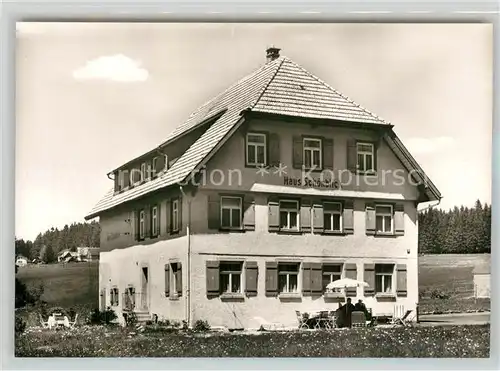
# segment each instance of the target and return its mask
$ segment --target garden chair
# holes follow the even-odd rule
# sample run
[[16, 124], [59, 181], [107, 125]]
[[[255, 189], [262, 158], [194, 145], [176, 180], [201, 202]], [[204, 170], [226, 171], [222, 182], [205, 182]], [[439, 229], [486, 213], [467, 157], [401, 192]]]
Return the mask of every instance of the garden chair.
[[309, 318], [305, 314], [300, 312], [301, 311], [296, 310], [295, 312], [296, 312], [297, 319], [299, 323], [298, 328], [301, 329], [309, 329], [307, 322]]
[[351, 314], [351, 326], [354, 327], [365, 327], [366, 325], [366, 317], [364, 312], [362, 311], [353, 311]]
[[44, 321], [42, 316], [43, 315], [39, 314], [39, 317], [41, 325], [44, 328], [49, 328], [49, 324], [48, 321]]
[[408, 327], [412, 325], [411, 321], [409, 319], [409, 315], [414, 311], [410, 310], [407, 310], [404, 314], [403, 316], [399, 317], [398, 316], [394, 316], [391, 322], [392, 325], [395, 326], [399, 326]]
[[332, 328], [331, 319], [331, 318], [328, 311], [321, 311], [317, 319], [315, 326], [316, 329], [322, 329], [320, 328], [330, 329]]
[[72, 328], [76, 325], [78, 317], [78, 312], [75, 316], [74, 320], [69, 322], [69, 327]]

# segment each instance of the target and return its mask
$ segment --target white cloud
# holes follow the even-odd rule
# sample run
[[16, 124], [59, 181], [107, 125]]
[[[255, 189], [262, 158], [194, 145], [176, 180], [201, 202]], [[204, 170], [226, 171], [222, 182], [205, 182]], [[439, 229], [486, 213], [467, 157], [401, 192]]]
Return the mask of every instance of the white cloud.
[[455, 145], [455, 139], [451, 137], [445, 136], [440, 137], [428, 138], [411, 138], [407, 140], [405, 144], [411, 153], [420, 154], [427, 154], [441, 151], [451, 147]]
[[118, 82], [139, 82], [147, 80], [149, 74], [148, 71], [140, 66], [140, 62], [121, 54], [109, 56], [102, 56], [89, 61], [83, 66], [77, 69], [73, 73], [73, 77], [78, 80], [88, 80], [93, 79], [108, 80]]

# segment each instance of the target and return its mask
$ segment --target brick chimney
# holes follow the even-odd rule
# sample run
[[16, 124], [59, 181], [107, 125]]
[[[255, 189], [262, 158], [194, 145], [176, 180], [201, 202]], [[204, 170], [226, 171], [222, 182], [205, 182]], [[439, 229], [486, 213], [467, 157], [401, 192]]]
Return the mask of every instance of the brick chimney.
[[282, 49], [272, 46], [266, 50], [266, 54], [267, 62], [270, 62], [280, 57], [279, 51]]

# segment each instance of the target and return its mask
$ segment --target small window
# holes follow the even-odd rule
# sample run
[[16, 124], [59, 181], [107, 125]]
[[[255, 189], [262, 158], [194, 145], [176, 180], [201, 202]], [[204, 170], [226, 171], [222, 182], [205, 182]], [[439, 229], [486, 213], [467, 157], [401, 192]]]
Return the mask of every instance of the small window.
[[359, 142], [357, 145], [357, 169], [361, 172], [372, 172], [375, 170], [374, 161], [374, 145], [371, 143], [363, 143]]
[[115, 287], [111, 289], [110, 296], [111, 306], [118, 306], [119, 304], [119, 292], [118, 288]]
[[140, 172], [141, 177], [140, 181], [144, 181], [147, 177], [146, 170], [146, 164], [144, 161], [141, 165]]
[[341, 279], [342, 275], [342, 264], [323, 264], [322, 277], [322, 283], [323, 293], [324, 293], [332, 290], [327, 290], [326, 286], [332, 282]]
[[393, 232], [393, 209], [392, 205], [376, 205], [376, 231], [380, 233], [387, 233], [389, 234]]
[[242, 282], [241, 278], [242, 274], [242, 262], [220, 262], [220, 290], [221, 294], [233, 294], [242, 292]]
[[172, 231], [174, 232], [178, 232], [179, 230], [179, 200], [177, 199], [173, 199], [171, 205], [172, 210], [171, 211], [172, 219], [171, 224], [172, 222]]
[[278, 275], [279, 293], [298, 293], [298, 281], [299, 267], [299, 263], [278, 263]]
[[342, 204], [339, 202], [325, 202], [324, 205], [324, 230], [332, 232], [342, 232]]
[[299, 205], [298, 201], [280, 201], [280, 230], [299, 230]]
[[242, 201], [240, 197], [221, 197], [221, 228], [230, 229], [240, 229], [241, 225], [242, 211], [241, 213], [242, 205]]
[[183, 295], [182, 294], [182, 267], [181, 263], [177, 262], [169, 264], [171, 265], [171, 278], [170, 282], [171, 282], [170, 292], [175, 294], [176, 293], [178, 297]]
[[310, 169], [322, 169], [322, 142], [320, 139], [304, 138], [303, 141], [303, 152], [304, 164], [305, 168]]
[[393, 293], [393, 286], [394, 264], [375, 264], [375, 289], [376, 293]]
[[118, 172], [119, 176], [119, 190], [121, 190], [127, 187], [130, 182], [128, 178], [129, 177], [129, 173], [128, 170], [122, 170]]
[[248, 133], [246, 137], [246, 151], [247, 165], [255, 166], [267, 164], [267, 139], [266, 134], [258, 133]]
[[145, 214], [144, 210], [140, 210], [139, 213], [139, 237], [141, 240], [144, 239], [145, 235]]
[[157, 206], [153, 206], [151, 210], [151, 228], [152, 236], [156, 237], [159, 233], [158, 232], [158, 208]]

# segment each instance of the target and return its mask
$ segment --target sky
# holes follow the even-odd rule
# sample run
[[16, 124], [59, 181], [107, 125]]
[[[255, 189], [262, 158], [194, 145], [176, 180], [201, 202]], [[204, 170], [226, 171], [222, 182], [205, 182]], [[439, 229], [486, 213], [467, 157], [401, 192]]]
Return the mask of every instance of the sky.
[[285, 55], [364, 107], [394, 125], [395, 131], [444, 196], [440, 207], [447, 209], [460, 204], [472, 206], [476, 199], [491, 203], [491, 152], [493, 96], [492, 26], [483, 24], [319, 24], [74, 23], [17, 23], [16, 66], [16, 237], [30, 239], [50, 228], [81, 221], [90, 210], [113, 184], [106, 176], [109, 171], [158, 145], [200, 105], [265, 63], [265, 49], [272, 44], [279, 47]]

